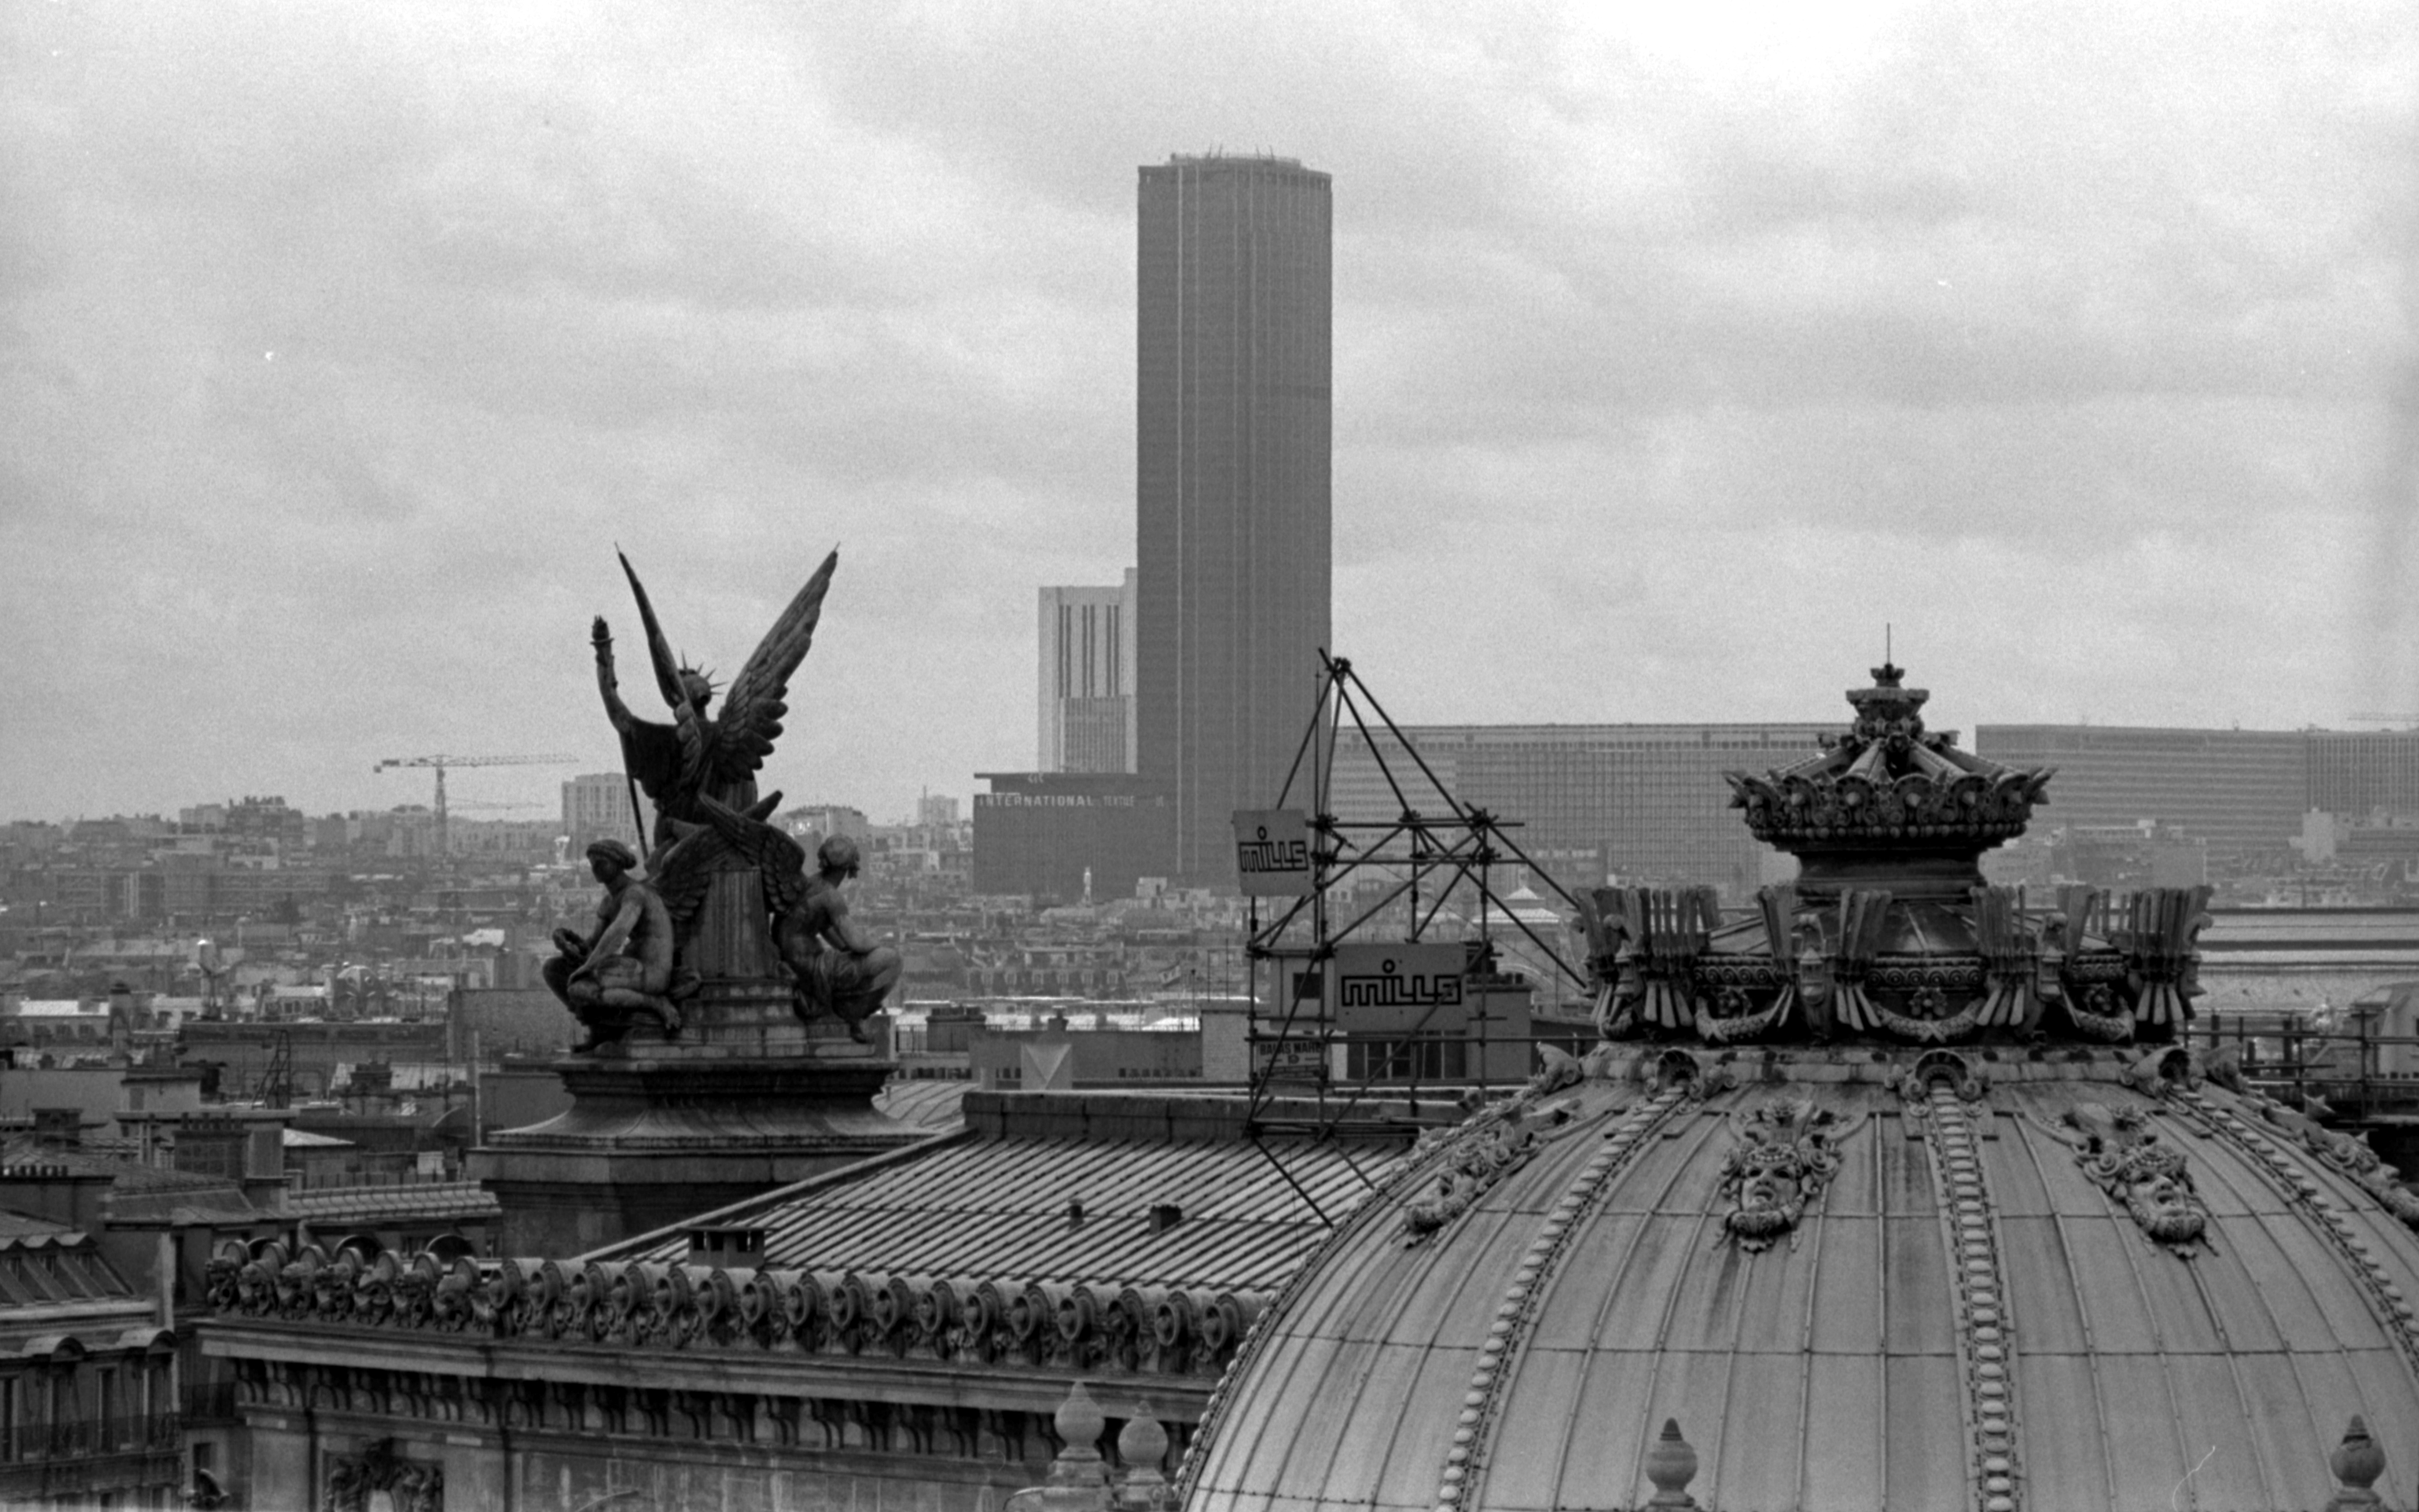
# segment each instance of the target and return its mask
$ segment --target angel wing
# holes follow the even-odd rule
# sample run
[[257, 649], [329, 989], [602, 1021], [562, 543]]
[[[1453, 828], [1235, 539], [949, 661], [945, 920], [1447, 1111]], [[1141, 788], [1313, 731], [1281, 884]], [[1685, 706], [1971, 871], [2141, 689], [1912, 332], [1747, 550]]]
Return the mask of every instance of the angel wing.
[[719, 834], [710, 825], [671, 819], [667, 824], [673, 837], [647, 858], [647, 884], [655, 890], [678, 930], [697, 914], [708, 890], [717, 859], [726, 848]]
[[838, 558], [836, 548], [794, 597], [731, 685], [718, 723], [721, 735], [716, 758], [717, 776], [726, 783], [752, 777], [770, 753], [782, 727], [788, 681], [809, 651]]
[[794, 839], [779, 828], [763, 822], [778, 803], [781, 795], [775, 793], [742, 813], [710, 796], [701, 796], [698, 806], [724, 847], [747, 860], [758, 869], [768, 910], [778, 916], [790, 912], [805, 893], [808, 858]]
[[647, 594], [625, 555], [617, 549], [617, 554], [633, 592], [645, 631], [652, 663], [661, 694], [670, 707], [680, 711], [686, 703], [686, 693], [678, 674], [678, 664], [664, 635]]

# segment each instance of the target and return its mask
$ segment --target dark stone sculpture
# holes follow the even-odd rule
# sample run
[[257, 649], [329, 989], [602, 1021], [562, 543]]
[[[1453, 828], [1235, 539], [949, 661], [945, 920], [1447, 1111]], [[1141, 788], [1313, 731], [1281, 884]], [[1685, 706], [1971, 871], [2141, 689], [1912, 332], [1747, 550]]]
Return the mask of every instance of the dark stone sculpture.
[[627, 771], [656, 807], [660, 817], [651, 845], [658, 853], [677, 839], [676, 824], [707, 822], [702, 799], [760, 820], [773, 804], [758, 805], [754, 778], [783, 730], [788, 681], [809, 652], [837, 561], [836, 549], [824, 562], [768, 632], [730, 687], [719, 717], [708, 714], [716, 691], [707, 672], [676, 662], [642, 586], [625, 558], [621, 559], [640, 613], [658, 690], [675, 717], [671, 725], [638, 718], [620, 699], [609, 628], [600, 615], [592, 625], [600, 693], [622, 742]]
[[381, 1501], [401, 1512], [441, 1512], [444, 1504], [442, 1466], [399, 1458], [392, 1438], [373, 1442], [356, 1455], [334, 1458], [330, 1466], [323, 1505], [326, 1512], [364, 1512]]
[[776, 926], [775, 945], [794, 977], [797, 1011], [803, 1020], [829, 1012], [845, 1023], [852, 1038], [863, 1041], [862, 1021], [875, 1011], [904, 967], [899, 951], [878, 944], [850, 918], [840, 885], [857, 872], [861, 860], [855, 841], [838, 834], [823, 841], [818, 850], [818, 872], [805, 882]]
[[[565, 955], [548, 970], [548, 982], [591, 1029], [589, 1048], [622, 1037], [631, 1016], [653, 1013], [670, 1034], [679, 1029], [684, 987], [709, 984], [708, 1026], [723, 994], [786, 995], [800, 1020], [835, 1016], [863, 1043], [862, 1022], [877, 1011], [904, 965], [896, 950], [879, 944], [850, 919], [839, 888], [858, 868], [854, 844], [838, 836], [826, 841], [812, 872], [797, 841], [767, 821], [781, 795], [759, 795], [755, 779], [788, 717], [788, 683], [809, 652], [838, 559], [834, 550], [796, 594], [729, 687], [718, 714], [711, 712], [716, 687], [705, 672], [676, 661], [642, 585], [625, 557], [621, 561], [639, 611], [657, 688], [674, 717], [670, 724], [639, 717], [622, 700], [611, 634], [602, 616], [593, 625], [598, 687], [632, 779], [658, 812], [644, 861], [645, 881], [610, 880], [611, 902], [630, 898], [631, 935], [647, 946], [601, 952], [605, 909], [596, 937], [558, 936]], [[581, 972], [581, 966], [600, 952], [610, 958]], [[625, 850], [624, 874], [638, 865]]]
[[567, 928], [554, 933], [558, 954], [540, 968], [547, 984], [589, 1031], [589, 1039], [576, 1050], [583, 1053], [625, 1038], [639, 1017], [652, 1017], [668, 1037], [677, 1034], [682, 1021], [676, 1000], [696, 990], [695, 972], [676, 973], [672, 920], [663, 902], [651, 887], [632, 875], [638, 860], [629, 848], [613, 840], [599, 840], [586, 849], [593, 873], [607, 890], [597, 908], [595, 928], [585, 937]]

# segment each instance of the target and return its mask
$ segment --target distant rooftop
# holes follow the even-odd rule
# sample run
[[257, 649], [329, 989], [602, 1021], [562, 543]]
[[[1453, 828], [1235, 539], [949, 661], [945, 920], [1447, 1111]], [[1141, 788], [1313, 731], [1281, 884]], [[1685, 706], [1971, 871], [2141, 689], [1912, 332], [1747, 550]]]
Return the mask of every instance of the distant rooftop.
[[380, 1220], [430, 1221], [473, 1219], [493, 1220], [502, 1215], [499, 1201], [475, 1181], [414, 1182], [381, 1185], [293, 1190], [285, 1195], [286, 1213], [318, 1225], [341, 1221], [371, 1223]]
[[1206, 153], [1193, 154], [1171, 154], [1167, 163], [1172, 166], [1193, 166], [1208, 164], [1238, 164], [1265, 165], [1295, 169], [1303, 167], [1300, 159], [1268, 152], [1227, 152], [1221, 149]]

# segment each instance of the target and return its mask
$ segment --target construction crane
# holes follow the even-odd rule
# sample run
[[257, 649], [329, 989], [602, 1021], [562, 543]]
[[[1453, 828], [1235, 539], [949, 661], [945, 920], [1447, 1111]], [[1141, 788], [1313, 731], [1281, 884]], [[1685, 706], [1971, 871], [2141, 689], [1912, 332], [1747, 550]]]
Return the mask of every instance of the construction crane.
[[2407, 728], [2419, 727], [2419, 713], [2402, 712], [2357, 712], [2346, 716], [2348, 722], [2401, 726]]
[[374, 768], [374, 774], [391, 768], [433, 768], [435, 776], [434, 811], [436, 830], [436, 852], [441, 865], [450, 854], [445, 773], [449, 767], [464, 768], [490, 766], [578, 764], [582, 757], [562, 754], [461, 756], [440, 754], [380, 760]]

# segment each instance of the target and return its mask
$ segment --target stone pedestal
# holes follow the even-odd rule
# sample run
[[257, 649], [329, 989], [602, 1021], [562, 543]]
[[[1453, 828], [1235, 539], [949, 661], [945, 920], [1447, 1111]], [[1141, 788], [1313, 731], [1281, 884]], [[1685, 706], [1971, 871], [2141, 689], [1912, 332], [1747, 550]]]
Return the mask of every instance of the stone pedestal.
[[879, 1019], [865, 1026], [872, 1043], [859, 1043], [837, 1019], [802, 1023], [793, 1013], [790, 985], [771, 951], [757, 875], [751, 870], [716, 876], [687, 944], [686, 959], [706, 980], [685, 1006], [684, 1030], [670, 1041], [642, 1026], [619, 1046], [557, 1062], [573, 1106], [543, 1123], [499, 1133], [470, 1155], [470, 1169], [503, 1208], [500, 1247], [505, 1254], [565, 1257], [689, 1219], [721, 1206], [914, 1141], [922, 1134], [874, 1111], [871, 1102], [894, 1067], [878, 1047], [887, 1037]]

